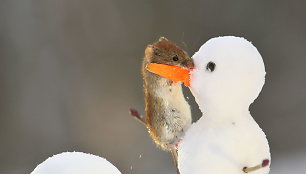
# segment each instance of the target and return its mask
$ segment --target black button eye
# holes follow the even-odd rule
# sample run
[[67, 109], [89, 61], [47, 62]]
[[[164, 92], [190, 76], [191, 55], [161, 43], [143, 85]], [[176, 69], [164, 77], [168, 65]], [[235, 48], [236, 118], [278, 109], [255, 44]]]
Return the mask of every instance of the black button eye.
[[174, 60], [172, 61], [178, 61], [179, 60], [178, 56], [174, 56], [172, 59]]
[[209, 62], [207, 65], [206, 69], [211, 72], [213, 72], [215, 70], [216, 64], [213, 62]]

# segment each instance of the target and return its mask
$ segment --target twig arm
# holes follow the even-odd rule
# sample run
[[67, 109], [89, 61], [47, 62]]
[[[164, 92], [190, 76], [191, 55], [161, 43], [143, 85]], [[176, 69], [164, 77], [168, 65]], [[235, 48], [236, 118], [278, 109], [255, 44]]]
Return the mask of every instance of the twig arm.
[[130, 112], [131, 117], [132, 116], [145, 125], [146, 125], [146, 122], [143, 116], [139, 114], [138, 110], [134, 109], [130, 109], [129, 114]]

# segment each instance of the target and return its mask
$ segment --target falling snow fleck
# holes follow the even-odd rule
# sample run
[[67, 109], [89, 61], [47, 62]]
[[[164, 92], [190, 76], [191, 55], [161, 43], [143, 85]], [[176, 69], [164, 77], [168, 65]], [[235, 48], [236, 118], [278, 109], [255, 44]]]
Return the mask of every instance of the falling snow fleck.
[[130, 169], [131, 170], [133, 170], [133, 166], [131, 164]]
[[139, 159], [143, 157], [142, 156], [140, 153], [139, 158]]

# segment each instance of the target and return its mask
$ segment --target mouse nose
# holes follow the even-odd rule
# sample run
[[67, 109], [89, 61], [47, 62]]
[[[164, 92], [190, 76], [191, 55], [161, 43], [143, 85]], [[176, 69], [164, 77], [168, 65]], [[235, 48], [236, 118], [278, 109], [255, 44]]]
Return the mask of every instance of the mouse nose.
[[182, 66], [188, 68], [194, 68], [194, 63], [192, 59], [188, 59], [190, 60], [186, 60], [181, 63]]

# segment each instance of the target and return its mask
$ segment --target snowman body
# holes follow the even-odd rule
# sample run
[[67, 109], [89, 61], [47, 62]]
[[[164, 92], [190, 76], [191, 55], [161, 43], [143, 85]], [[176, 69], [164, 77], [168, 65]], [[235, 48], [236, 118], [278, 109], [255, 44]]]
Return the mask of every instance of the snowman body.
[[[187, 173], [194, 174], [203, 174], [207, 173], [214, 174], [243, 174], [242, 167], [251, 166], [255, 166], [261, 163], [263, 159], [270, 159], [270, 155], [268, 143], [264, 133], [248, 112], [243, 112], [240, 119], [230, 119], [222, 121], [211, 119], [207, 116], [204, 115], [199, 121], [191, 126], [179, 147], [179, 162], [181, 174]], [[269, 173], [269, 166], [255, 171], [251, 173], [255, 174], [265, 174]], [[190, 142], [195, 145], [192, 147], [190, 146]], [[231, 113], [226, 116], [230, 117]]]

